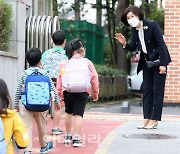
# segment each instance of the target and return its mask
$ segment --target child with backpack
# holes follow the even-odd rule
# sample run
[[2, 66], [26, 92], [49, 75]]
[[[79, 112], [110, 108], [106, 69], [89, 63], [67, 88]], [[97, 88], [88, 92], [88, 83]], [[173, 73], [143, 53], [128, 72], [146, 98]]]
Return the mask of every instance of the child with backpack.
[[[42, 63], [45, 70], [49, 71], [49, 74], [52, 79], [56, 85], [56, 83], [57, 77], [60, 69], [59, 66], [60, 62], [68, 59], [65, 53], [65, 50], [63, 49], [65, 45], [66, 41], [65, 35], [63, 31], [61, 30], [57, 30], [53, 33], [52, 38], [53, 42], [55, 46], [53, 48], [46, 51], [42, 54]], [[53, 119], [53, 123], [52, 134], [55, 135], [59, 135], [63, 134], [63, 130], [61, 130], [58, 126], [60, 122], [61, 116], [61, 110], [57, 110], [56, 107], [54, 112]]]
[[22, 118], [24, 121], [28, 131], [28, 133], [30, 137], [30, 143], [25, 152], [23, 152], [27, 154], [32, 152], [32, 132], [33, 120], [35, 119], [37, 126], [39, 134], [39, 141], [41, 149], [40, 148], [40, 153], [46, 153], [51, 149], [53, 148], [53, 142], [45, 142], [46, 128], [47, 123], [46, 118], [46, 112], [50, 107], [51, 93], [53, 92], [55, 97], [55, 101], [57, 108], [60, 108], [59, 99], [54, 85], [51, 79], [48, 74], [48, 72], [42, 69], [41, 60], [41, 52], [39, 49], [35, 48], [30, 48], [26, 53], [26, 58], [30, 66], [31, 67], [24, 71], [23, 72], [20, 77], [18, 82], [15, 97], [15, 101], [14, 108], [18, 110], [19, 110], [19, 102], [20, 96], [23, 105], [21, 109], [21, 114]]
[[[89, 59], [85, 58], [84, 59], [85, 53], [85, 48], [82, 41], [78, 39], [74, 39], [74, 40], [67, 44], [66, 48], [65, 48], [68, 56], [70, 60], [66, 61], [63, 61], [60, 65], [60, 71], [59, 75], [57, 79], [57, 83], [56, 88], [60, 97], [64, 99], [65, 105], [65, 119], [66, 133], [64, 137], [64, 143], [66, 144], [73, 143], [74, 148], [75, 147], [80, 147], [82, 146], [82, 142], [80, 136], [82, 124], [82, 121], [84, 113], [86, 102], [87, 104], [88, 97], [91, 91], [91, 85], [92, 87], [92, 95], [93, 101], [98, 101], [99, 87], [98, 75], [95, 68], [93, 64]], [[74, 116], [74, 134], [72, 137], [72, 131], [71, 133], [73, 116]]]
[[13, 145], [12, 138], [14, 138], [14, 141], [19, 149], [22, 149], [28, 146], [29, 140], [28, 134], [24, 123], [16, 111], [17, 110], [10, 109], [11, 100], [7, 86], [4, 80], [0, 79], [0, 153], [3, 154], [12, 154], [14, 153], [14, 149]]

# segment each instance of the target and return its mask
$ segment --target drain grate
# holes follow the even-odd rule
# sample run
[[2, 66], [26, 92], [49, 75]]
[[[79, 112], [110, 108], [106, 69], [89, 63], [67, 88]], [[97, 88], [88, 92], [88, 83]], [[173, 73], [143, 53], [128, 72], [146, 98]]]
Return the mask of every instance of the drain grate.
[[164, 139], [175, 139], [178, 137], [174, 136], [161, 134], [126, 134], [122, 136], [126, 138], [137, 139], [147, 139], [154, 140], [152, 139], [156, 140], [161, 139], [159, 140]]

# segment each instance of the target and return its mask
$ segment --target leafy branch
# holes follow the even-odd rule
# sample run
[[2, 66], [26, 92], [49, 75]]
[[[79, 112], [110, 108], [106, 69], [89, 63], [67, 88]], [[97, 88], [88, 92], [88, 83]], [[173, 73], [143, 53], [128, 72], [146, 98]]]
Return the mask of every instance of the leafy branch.
[[10, 40], [11, 25], [12, 9], [11, 5], [9, 4], [4, 0], [0, 0], [0, 50], [7, 51]]

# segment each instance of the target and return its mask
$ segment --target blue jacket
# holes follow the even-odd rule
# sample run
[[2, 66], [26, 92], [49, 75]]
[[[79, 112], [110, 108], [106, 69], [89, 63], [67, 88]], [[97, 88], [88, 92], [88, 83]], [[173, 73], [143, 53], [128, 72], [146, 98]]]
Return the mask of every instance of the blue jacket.
[[[159, 58], [160, 60], [160, 65], [162, 66], [166, 66], [171, 62], [171, 58], [170, 57], [169, 52], [163, 38], [160, 27], [159, 26], [156, 22], [152, 20], [148, 20], [144, 19], [143, 22], [144, 38], [148, 56], [150, 60], [155, 60]], [[132, 37], [131, 42], [126, 45], [125, 49], [131, 51], [135, 51], [140, 46], [140, 42], [138, 34], [138, 30], [135, 29], [137, 28], [132, 28], [131, 34], [132, 32]], [[139, 73], [142, 69], [145, 62], [145, 58], [144, 57], [143, 52], [141, 52], [140, 57], [139, 63], [138, 64], [137, 73]]]

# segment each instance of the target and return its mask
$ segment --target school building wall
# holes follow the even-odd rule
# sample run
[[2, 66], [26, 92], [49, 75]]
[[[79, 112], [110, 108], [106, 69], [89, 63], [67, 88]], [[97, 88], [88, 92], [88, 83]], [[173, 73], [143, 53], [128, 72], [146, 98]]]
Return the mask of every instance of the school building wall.
[[168, 67], [168, 71], [166, 83], [165, 92], [165, 100], [163, 101], [170, 103], [180, 103], [180, 0], [166, 0], [165, 3], [165, 32], [164, 30], [165, 40], [167, 45], [171, 56], [172, 62]]
[[10, 94], [12, 99], [14, 98], [14, 94], [15, 92], [16, 86], [19, 76], [24, 68], [24, 64], [25, 60], [24, 61], [25, 53], [25, 22], [26, 16], [30, 13], [32, 4], [31, 0], [6, 0], [6, 2], [11, 4], [12, 8], [12, 25], [10, 39], [9, 49], [6, 51], [0, 51], [0, 78], [4, 79], [7, 84], [9, 91]]
[[12, 25], [10, 38], [10, 42], [8, 51], [0, 51], [0, 78], [4, 79], [7, 84], [12, 100], [14, 97], [15, 92], [18, 79], [25, 67], [25, 49], [26, 41], [25, 43], [26, 23], [26, 18], [31, 15], [51, 15], [52, 13], [52, 0], [6, 0], [7, 3], [11, 4], [12, 8]]

